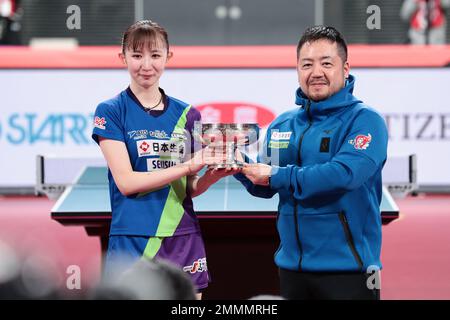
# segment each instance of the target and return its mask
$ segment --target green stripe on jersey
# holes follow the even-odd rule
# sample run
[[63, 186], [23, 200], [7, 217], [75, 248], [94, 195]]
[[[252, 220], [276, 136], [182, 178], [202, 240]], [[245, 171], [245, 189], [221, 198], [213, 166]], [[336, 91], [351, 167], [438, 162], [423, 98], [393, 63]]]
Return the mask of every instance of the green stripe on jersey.
[[163, 240], [163, 238], [157, 237], [150, 237], [147, 244], [143, 254], [143, 257], [150, 259], [153, 259], [156, 255], [160, 248]]
[[[186, 196], [187, 177], [183, 177], [177, 180], [176, 180], [171, 183], [169, 192], [160, 220], [158, 227], [156, 231], [156, 236], [172, 236], [179, 224], [184, 213], [183, 202]], [[184, 133], [185, 128], [187, 121], [187, 114], [191, 107], [191, 104], [185, 108], [176, 125], [172, 133]]]

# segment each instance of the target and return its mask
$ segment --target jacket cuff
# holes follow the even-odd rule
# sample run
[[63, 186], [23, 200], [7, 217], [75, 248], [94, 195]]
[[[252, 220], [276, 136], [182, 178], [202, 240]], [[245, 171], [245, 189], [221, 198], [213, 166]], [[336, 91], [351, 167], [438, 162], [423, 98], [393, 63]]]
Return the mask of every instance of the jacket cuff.
[[233, 175], [238, 181], [244, 181], [248, 180], [245, 175], [241, 173], [238, 173]]
[[283, 188], [289, 189], [290, 185], [290, 179], [292, 168], [291, 166], [285, 167], [272, 166], [270, 181], [270, 185], [271, 189], [275, 189], [275, 190]]

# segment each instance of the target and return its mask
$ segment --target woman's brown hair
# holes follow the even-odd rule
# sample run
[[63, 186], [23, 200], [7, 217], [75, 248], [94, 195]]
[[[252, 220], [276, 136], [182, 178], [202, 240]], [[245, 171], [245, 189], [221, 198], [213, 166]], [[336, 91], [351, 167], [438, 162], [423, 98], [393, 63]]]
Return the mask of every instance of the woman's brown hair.
[[158, 24], [150, 20], [142, 20], [136, 22], [127, 29], [123, 35], [122, 40], [122, 53], [125, 54], [126, 49], [131, 49], [134, 51], [142, 51], [142, 48], [146, 46], [151, 49], [156, 47], [161, 40], [165, 45], [168, 53], [169, 51], [169, 46], [168, 35], [165, 29]]

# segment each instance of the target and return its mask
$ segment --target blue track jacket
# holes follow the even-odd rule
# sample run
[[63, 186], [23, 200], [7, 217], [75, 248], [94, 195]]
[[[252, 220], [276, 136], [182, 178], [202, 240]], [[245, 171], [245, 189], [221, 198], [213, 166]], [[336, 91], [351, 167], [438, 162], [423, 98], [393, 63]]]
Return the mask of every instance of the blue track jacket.
[[351, 75], [345, 87], [324, 101], [316, 102], [310, 101], [299, 88], [296, 92], [296, 104], [302, 107], [283, 113], [277, 117], [268, 128], [263, 150], [264, 154], [260, 154], [257, 161], [272, 165], [272, 173], [268, 187], [254, 185], [242, 174], [234, 175], [252, 195], [268, 199], [278, 192], [280, 201], [278, 206], [277, 227], [280, 238], [280, 244], [275, 256], [275, 262], [280, 268], [308, 272], [366, 272], [368, 268], [381, 268], [380, 256], [381, 246], [381, 223], [380, 204], [382, 196], [382, 179], [381, 172], [387, 156], [387, 146], [388, 134], [384, 119], [375, 111], [353, 96], [355, 78]]

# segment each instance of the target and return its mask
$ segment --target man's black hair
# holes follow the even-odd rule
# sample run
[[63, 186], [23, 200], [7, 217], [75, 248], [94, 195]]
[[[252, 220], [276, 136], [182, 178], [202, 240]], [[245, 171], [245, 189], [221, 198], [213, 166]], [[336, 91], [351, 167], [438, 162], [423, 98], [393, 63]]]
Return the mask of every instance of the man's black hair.
[[345, 63], [347, 60], [347, 56], [348, 54], [346, 41], [343, 37], [340, 32], [333, 27], [329, 26], [313, 26], [306, 29], [298, 43], [297, 48], [297, 61], [299, 57], [300, 50], [305, 43], [309, 42], [309, 43], [324, 39], [329, 41], [333, 43], [336, 42], [338, 47], [338, 54]]

